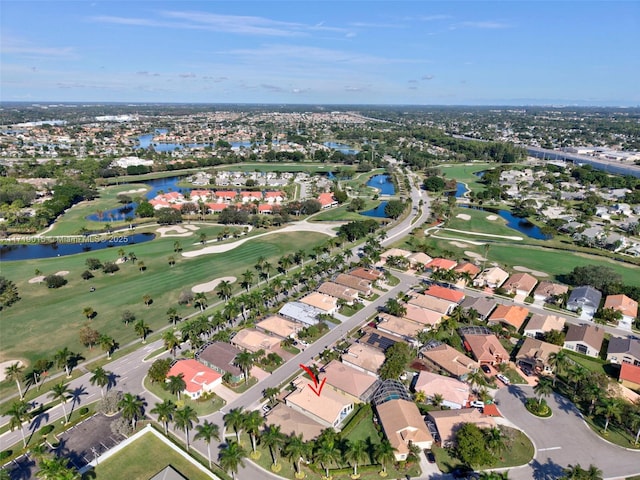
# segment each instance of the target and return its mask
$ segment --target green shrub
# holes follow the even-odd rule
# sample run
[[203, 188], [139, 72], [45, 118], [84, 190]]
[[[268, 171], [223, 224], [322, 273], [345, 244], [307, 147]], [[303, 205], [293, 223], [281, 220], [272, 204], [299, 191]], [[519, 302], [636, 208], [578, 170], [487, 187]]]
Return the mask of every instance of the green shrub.
[[0, 460], [3, 460], [9, 457], [13, 454], [13, 451], [9, 449], [7, 450], [0, 451]]
[[55, 428], [55, 426], [51, 424], [50, 424], [42, 427], [39, 431], [42, 436], [45, 436], [51, 433]]
[[89, 413], [89, 408], [87, 407], [83, 407], [79, 409], [79, 413], [82, 417], [83, 416]]

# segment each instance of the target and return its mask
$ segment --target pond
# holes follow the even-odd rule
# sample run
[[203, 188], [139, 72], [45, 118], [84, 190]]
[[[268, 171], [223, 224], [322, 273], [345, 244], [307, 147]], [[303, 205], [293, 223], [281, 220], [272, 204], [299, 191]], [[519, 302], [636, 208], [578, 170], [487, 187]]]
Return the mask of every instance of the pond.
[[539, 227], [535, 225], [525, 218], [517, 217], [507, 210], [501, 209], [487, 208], [471, 206], [464, 206], [464, 208], [470, 208], [494, 213], [507, 220], [507, 226], [531, 238], [539, 240], [547, 240], [549, 237], [543, 233]]
[[373, 209], [368, 210], [366, 211], [360, 212], [361, 215], [379, 218], [387, 218], [386, 214], [385, 213], [385, 208], [388, 202], [384, 201], [385, 202], [381, 202], [378, 206]]
[[456, 184], [456, 188], [455, 192], [453, 191], [449, 191], [445, 192], [445, 196], [450, 197], [450, 196], [454, 196], [456, 198], [462, 198], [466, 192], [470, 191], [469, 190], [464, 183], [458, 182]]
[[390, 177], [385, 174], [372, 176], [366, 185], [374, 188], [378, 189], [381, 195], [395, 195], [395, 188], [394, 184], [390, 181]]
[[334, 142], [324, 142], [323, 145], [327, 147], [341, 152], [342, 153], [349, 155], [355, 155], [359, 153], [359, 150], [355, 149], [348, 145], [340, 143]]
[[127, 249], [133, 245], [150, 241], [155, 238], [155, 234], [151, 233], [140, 233], [127, 236], [115, 234], [110, 235], [111, 240], [100, 240], [100, 235], [88, 235], [82, 239], [78, 238], [78, 243], [64, 243], [22, 244], [2, 245], [0, 248], [0, 259], [3, 261], [24, 260], [48, 258], [66, 256], [84, 252], [100, 250], [114, 247]]

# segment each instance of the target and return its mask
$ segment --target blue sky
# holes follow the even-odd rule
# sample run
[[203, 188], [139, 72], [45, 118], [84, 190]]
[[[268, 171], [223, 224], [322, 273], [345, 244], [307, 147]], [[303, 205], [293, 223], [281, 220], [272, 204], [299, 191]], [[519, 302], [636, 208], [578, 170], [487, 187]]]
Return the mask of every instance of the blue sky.
[[61, 1], [3, 0], [0, 6], [0, 99], [4, 101], [309, 103], [446, 105], [523, 104], [640, 105], [640, 1], [540, 1], [448, 2], [420, 1], [212, 1]]

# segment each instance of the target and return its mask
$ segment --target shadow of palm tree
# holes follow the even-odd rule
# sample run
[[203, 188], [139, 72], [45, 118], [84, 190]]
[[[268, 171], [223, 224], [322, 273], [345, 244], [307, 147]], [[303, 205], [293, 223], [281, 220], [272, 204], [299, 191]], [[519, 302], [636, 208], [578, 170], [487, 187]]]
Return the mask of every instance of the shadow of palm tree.
[[35, 478], [35, 474], [37, 470], [37, 466], [35, 461], [26, 455], [22, 455], [22, 456], [16, 459], [11, 463], [12, 467], [8, 468], [9, 478], [12, 480], [28, 480]]
[[107, 376], [107, 381], [106, 390], [107, 392], [111, 389], [115, 387], [117, 383], [117, 379], [121, 376], [112, 372], [108, 372], [110, 373]]
[[521, 387], [515, 385], [511, 385], [507, 387], [509, 393], [519, 399], [523, 405], [524, 405], [528, 397], [527, 395]]
[[559, 406], [561, 411], [568, 413], [572, 413], [577, 416], [581, 417], [580, 411], [577, 408], [574, 403], [567, 398], [559, 394], [554, 394], [554, 398], [556, 402], [557, 402]]
[[73, 412], [75, 407], [81, 403], [81, 397], [84, 395], [88, 395], [87, 388], [82, 385], [77, 387], [71, 391], [71, 395], [70, 396], [72, 401], [71, 404], [71, 409], [69, 415], [69, 419]]
[[554, 480], [562, 476], [564, 472], [562, 467], [554, 462], [548, 457], [544, 464], [539, 462], [538, 460], [534, 459], [530, 464], [533, 469], [533, 475], [534, 480]]

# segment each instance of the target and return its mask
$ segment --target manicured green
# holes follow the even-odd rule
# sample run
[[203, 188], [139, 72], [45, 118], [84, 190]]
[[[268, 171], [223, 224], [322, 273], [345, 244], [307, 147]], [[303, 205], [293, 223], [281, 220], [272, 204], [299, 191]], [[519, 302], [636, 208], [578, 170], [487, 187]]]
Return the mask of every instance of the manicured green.
[[351, 443], [360, 440], [365, 440], [369, 439], [372, 445], [376, 445], [380, 443], [380, 437], [378, 432], [374, 426], [373, 419], [373, 413], [371, 410], [364, 418], [360, 420], [346, 436]]
[[[2, 359], [22, 359], [29, 364], [39, 358], [51, 358], [56, 351], [66, 346], [88, 358], [103, 352], [99, 347], [90, 350], [81, 345], [78, 334], [80, 328], [88, 321], [82, 312], [84, 307], [91, 306], [98, 314], [91, 322], [91, 327], [114, 338], [121, 346], [137, 339], [132, 324], [126, 325], [121, 321], [121, 313], [127, 309], [150, 325], [154, 331], [168, 325], [166, 310], [175, 306], [182, 317], [198, 312], [194, 307], [176, 305], [181, 291], [190, 289], [195, 285], [226, 276], [241, 278], [241, 274], [248, 269], [252, 269], [259, 257], [263, 257], [273, 264], [282, 256], [297, 250], [302, 245], [309, 250], [327, 240], [325, 235], [309, 232], [297, 232], [270, 235], [249, 241], [226, 253], [187, 258], [174, 251], [174, 242], [179, 241], [185, 251], [201, 249], [196, 236], [185, 238], [160, 238], [147, 243], [122, 247], [128, 255], [132, 250], [147, 268], [142, 274], [133, 262], [121, 263], [119, 271], [112, 275], [95, 270], [93, 279], [86, 281], [79, 276], [86, 269], [85, 260], [92, 257], [105, 261], [116, 261], [118, 254], [115, 248], [56, 258], [7, 262], [3, 263], [3, 275], [16, 283], [21, 299], [2, 313]], [[44, 275], [63, 270], [71, 271], [67, 276], [68, 284], [58, 289], [49, 289], [43, 284], [31, 284], [27, 281], [34, 276], [36, 267]], [[211, 305], [219, 300], [214, 291], [206, 295]], [[142, 297], [148, 293], [154, 301], [148, 306], [144, 305]], [[175, 256], [176, 263], [172, 268], [168, 263], [168, 256]], [[90, 286], [97, 289], [90, 293]], [[240, 290], [236, 282], [233, 287]]]
[[84, 476], [83, 479], [107, 480], [125, 477], [129, 480], [147, 480], [165, 468], [170, 465], [191, 480], [202, 480], [212, 478], [205, 474], [189, 461], [151, 434], [146, 434], [124, 449], [102, 462]]
[[[211, 397], [206, 400], [202, 400], [194, 401], [185, 395], [181, 395], [180, 401], [177, 396], [168, 391], [163, 389], [160, 385], [152, 383], [147, 376], [144, 381], [144, 387], [154, 395], [162, 400], [170, 400], [182, 406], [188, 405], [194, 409], [199, 417], [206, 416], [220, 410], [226, 403], [223, 399], [212, 393]], [[153, 409], [153, 404], [148, 407]]]
[[[352, 212], [348, 211], [348, 203], [340, 206], [328, 209], [313, 216], [310, 220], [315, 221], [345, 221], [364, 220], [374, 218], [362, 215], [358, 212]], [[366, 211], [375, 208], [380, 204], [380, 200], [371, 200], [367, 199], [365, 202], [365, 208], [361, 211]]]
[[451, 164], [437, 166], [440, 168], [446, 179], [454, 179], [458, 182], [465, 183], [471, 190], [478, 191], [482, 190], [485, 188], [484, 184], [480, 183], [481, 178], [473, 174], [489, 169], [497, 167], [497, 164], [481, 163], [474, 163], [472, 164]]
[[[526, 238], [526, 236], [518, 231], [506, 226], [506, 220], [499, 216], [498, 214], [487, 211], [477, 210], [469, 208], [456, 208], [448, 222], [446, 228], [474, 232], [505, 236]], [[476, 235], [465, 236], [455, 232], [447, 232], [447, 236], [455, 236], [471, 240], [484, 241], [491, 237]], [[456, 216], [461, 214], [470, 216], [470, 220], [464, 220]], [[491, 215], [498, 217], [494, 220], [486, 220]]]

